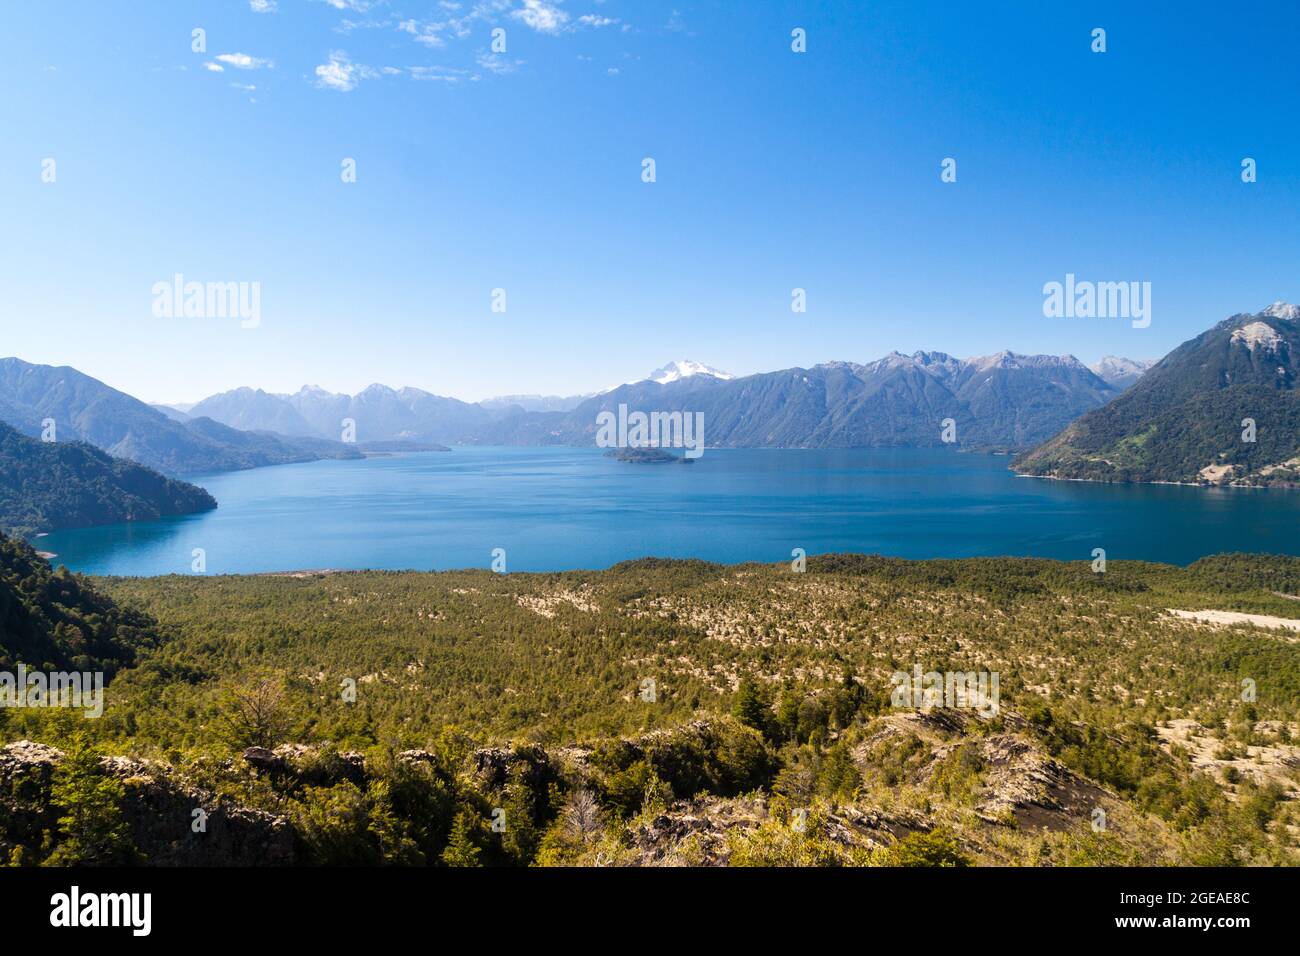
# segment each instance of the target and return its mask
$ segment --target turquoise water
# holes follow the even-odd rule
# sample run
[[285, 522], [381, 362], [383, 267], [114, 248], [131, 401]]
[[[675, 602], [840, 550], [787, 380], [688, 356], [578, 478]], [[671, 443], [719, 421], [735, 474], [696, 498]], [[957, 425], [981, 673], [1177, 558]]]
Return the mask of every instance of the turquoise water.
[[1007, 470], [1008, 458], [933, 450], [709, 450], [693, 466], [634, 464], [607, 459], [598, 448], [458, 448], [452, 451], [353, 461], [325, 461], [195, 478], [220, 501], [220, 509], [203, 515], [54, 533], [37, 541], [39, 549], [58, 553], [53, 562], [85, 573], [127, 575], [190, 573], [192, 549], [205, 549], [208, 574], [326, 568], [441, 569], [490, 566], [492, 549], [505, 548], [508, 571], [533, 571], [604, 567], [641, 556], [694, 557], [723, 562], [788, 560], [796, 546], [811, 554], [835, 551], [873, 552], [913, 558], [1015, 555], [1088, 560], [1094, 547], [1106, 548], [1108, 559], [1142, 559], [1184, 564], [1208, 554], [1239, 550], [1300, 554], [1300, 492], [1240, 489], [1209, 490], [1172, 486], [1114, 486], [1017, 478]]

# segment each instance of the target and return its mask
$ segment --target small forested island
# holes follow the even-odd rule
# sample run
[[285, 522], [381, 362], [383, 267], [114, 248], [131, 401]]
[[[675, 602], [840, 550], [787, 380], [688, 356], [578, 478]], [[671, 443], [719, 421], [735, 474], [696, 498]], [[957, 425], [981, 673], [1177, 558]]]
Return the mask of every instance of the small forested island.
[[[358, 572], [305, 576], [86, 578], [53, 569], [23, 542], [0, 537], [0, 702], [15, 691], [1, 679], [19, 666], [103, 671], [109, 679], [100, 720], [66, 708], [0, 706], [0, 859], [13, 864], [224, 864], [466, 866], [666, 865], [935, 866], [988, 865], [1296, 865], [1300, 811], [1300, 600], [1300, 559], [1242, 555], [1207, 558], [1186, 568], [1114, 560], [1099, 574], [1088, 563], [1007, 558], [913, 561], [858, 555], [808, 556], [805, 567], [645, 559], [602, 570], [541, 574]], [[994, 678], [994, 706], [967, 706], [949, 693], [930, 703], [900, 691], [899, 676]], [[193, 840], [189, 826], [196, 806], [208, 814], [207, 838]]]
[[613, 458], [619, 461], [634, 463], [663, 464], [663, 463], [694, 464], [694, 459], [672, 454], [660, 448], [639, 447], [635, 448], [623, 448], [613, 449], [605, 453], [605, 457]]

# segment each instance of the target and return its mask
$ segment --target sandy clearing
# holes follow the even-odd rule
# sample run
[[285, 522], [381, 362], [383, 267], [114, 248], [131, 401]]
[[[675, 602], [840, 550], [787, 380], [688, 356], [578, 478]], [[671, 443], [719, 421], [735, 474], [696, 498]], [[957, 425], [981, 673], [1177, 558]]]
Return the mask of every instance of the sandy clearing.
[[1168, 613], [1180, 618], [1199, 621], [1205, 623], [1225, 625], [1234, 624], [1250, 624], [1264, 628], [1285, 629], [1300, 632], [1300, 619], [1283, 618], [1274, 616], [1217, 610], [1209, 610], [1191, 611], [1175, 609], [1167, 609]]

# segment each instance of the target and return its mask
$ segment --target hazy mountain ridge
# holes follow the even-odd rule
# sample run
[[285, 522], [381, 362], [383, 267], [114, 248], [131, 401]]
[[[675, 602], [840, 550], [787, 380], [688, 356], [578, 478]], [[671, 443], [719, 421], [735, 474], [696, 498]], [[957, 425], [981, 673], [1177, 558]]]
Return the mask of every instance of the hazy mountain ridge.
[[268, 393], [259, 389], [241, 388], [208, 397], [191, 408], [190, 415], [204, 415], [234, 427], [283, 433], [290, 436], [337, 440], [342, 436], [346, 420], [355, 423], [357, 442], [376, 441], [446, 442], [459, 440], [462, 436], [512, 410], [514, 406], [492, 409], [408, 387], [397, 389], [377, 383], [352, 396], [307, 385], [294, 394]]
[[536, 394], [520, 394], [499, 396], [479, 401], [478, 405], [493, 411], [507, 411], [515, 408], [528, 412], [563, 412], [570, 411], [591, 395], [567, 396], [560, 396]]
[[740, 447], [868, 447], [939, 445], [943, 419], [954, 419], [958, 445], [1027, 447], [1045, 439], [1082, 413], [1104, 404], [1120, 392], [1071, 356], [1026, 356], [1007, 351], [964, 360], [939, 352], [919, 351], [910, 356], [895, 352], [869, 363], [835, 362], [738, 377], [686, 359], [668, 364], [643, 380], [587, 396], [509, 396], [472, 404], [414, 389], [373, 385], [354, 397], [307, 387], [292, 395], [273, 395], [253, 389], [239, 389], [206, 399], [190, 411], [245, 428], [298, 428], [294, 434], [337, 435], [343, 418], [356, 421], [358, 440], [421, 440], [463, 444], [589, 444], [594, 440], [597, 414], [625, 404], [632, 410], [704, 412], [707, 444]]
[[343, 444], [326, 445], [318, 441], [267, 433], [272, 428], [248, 433], [196, 413], [180, 420], [72, 368], [36, 365], [13, 358], [0, 359], [0, 419], [31, 438], [41, 436], [44, 420], [53, 419], [58, 441], [83, 441], [115, 457], [129, 459], [166, 474], [176, 475], [233, 470], [326, 458], [360, 458], [360, 452]]
[[[1029, 475], [1109, 481], [1157, 481], [1249, 484], [1290, 483], [1300, 478], [1300, 393], [1296, 385], [1300, 370], [1300, 307], [1278, 302], [1257, 313], [1233, 315], [1172, 351], [1115, 401], [1080, 418], [1048, 442], [1012, 463], [1015, 469]], [[1254, 422], [1254, 440], [1247, 440], [1249, 422]]]

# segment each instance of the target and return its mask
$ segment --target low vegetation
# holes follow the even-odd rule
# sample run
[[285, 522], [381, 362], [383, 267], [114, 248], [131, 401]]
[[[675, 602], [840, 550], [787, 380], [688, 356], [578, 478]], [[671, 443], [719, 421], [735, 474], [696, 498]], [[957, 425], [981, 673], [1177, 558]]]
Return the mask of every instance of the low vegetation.
[[[23, 544], [4, 549], [5, 662], [102, 661], [116, 669], [100, 720], [62, 709], [0, 709], [0, 845], [11, 863], [103, 861], [454, 865], [1103, 865], [1296, 863], [1300, 650], [1293, 632], [1177, 619], [1168, 609], [1222, 609], [1300, 618], [1300, 560], [1257, 556], [1212, 557], [1187, 568], [1115, 561], [1099, 575], [1088, 564], [1012, 559], [913, 562], [851, 554], [809, 558], [805, 574], [779, 566], [640, 560], [599, 572], [497, 575], [484, 571], [88, 580], [48, 570]], [[894, 706], [891, 674], [920, 670], [998, 673], [997, 712]], [[71, 655], [71, 633], [59, 624], [91, 628]], [[210, 822], [205, 835], [191, 829], [196, 809]], [[13, 646], [10, 633], [46, 633]]]

